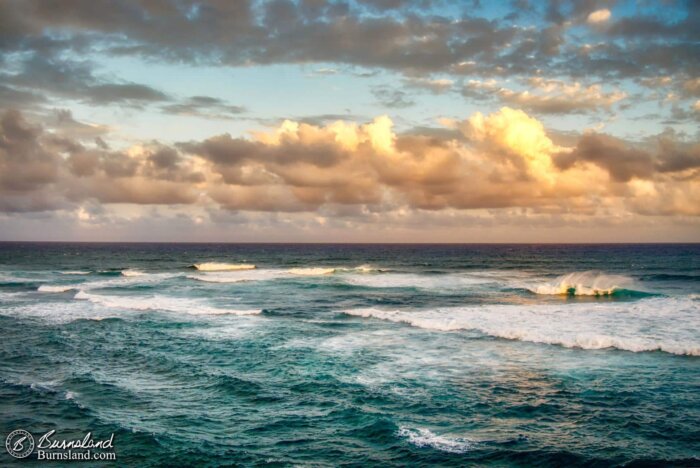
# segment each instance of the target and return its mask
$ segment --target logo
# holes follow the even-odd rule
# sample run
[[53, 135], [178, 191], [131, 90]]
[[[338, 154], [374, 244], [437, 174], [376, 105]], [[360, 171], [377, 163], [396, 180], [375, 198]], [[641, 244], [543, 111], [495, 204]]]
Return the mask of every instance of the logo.
[[33, 437], [30, 433], [21, 429], [19, 429], [12, 432], [7, 436], [5, 445], [8, 453], [13, 457], [20, 459], [28, 457], [33, 452], [35, 445]]

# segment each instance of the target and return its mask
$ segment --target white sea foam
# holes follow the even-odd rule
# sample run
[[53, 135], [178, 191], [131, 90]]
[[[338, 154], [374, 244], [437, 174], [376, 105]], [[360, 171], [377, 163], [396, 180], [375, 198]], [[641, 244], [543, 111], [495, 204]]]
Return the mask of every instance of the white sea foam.
[[66, 323], [78, 320], [94, 320], [96, 321], [108, 318], [120, 317], [123, 313], [117, 313], [113, 310], [108, 310], [86, 301], [71, 301], [69, 302], [43, 302], [21, 303], [5, 307], [0, 307], [0, 314], [5, 315], [19, 317], [30, 317], [40, 319], [47, 322], [54, 323]]
[[420, 448], [429, 447], [438, 450], [451, 453], [465, 453], [474, 447], [475, 442], [462, 437], [457, 437], [453, 438], [449, 437], [436, 435], [428, 429], [420, 428], [410, 428], [402, 426], [397, 432], [398, 436], [405, 438], [413, 445]]
[[143, 272], [138, 270], [131, 269], [128, 269], [121, 271], [121, 275], [127, 277], [137, 277], [146, 275], [147, 274]]
[[294, 275], [305, 276], [316, 276], [333, 274], [336, 270], [335, 268], [313, 267], [309, 267], [307, 268], [294, 268], [287, 270], [290, 274]]
[[78, 289], [81, 285], [71, 284], [73, 285], [40, 285], [37, 290], [40, 292], [51, 293], [61, 293], [66, 292], [72, 290]]
[[88, 275], [92, 272], [88, 271], [84, 271], [76, 270], [74, 271], [66, 271], [60, 272], [60, 274], [65, 275]]
[[289, 275], [283, 270], [271, 270], [256, 269], [254, 270], [246, 270], [223, 272], [206, 272], [194, 275], [187, 275], [187, 278], [203, 282], [218, 283], [234, 283], [254, 281], [261, 281], [275, 279]]
[[254, 269], [257, 267], [252, 264], [238, 264], [218, 262], [206, 262], [204, 263], [194, 264], [193, 267], [200, 271], [225, 271], [248, 270]]
[[649, 298], [632, 303], [519, 305], [488, 305], [411, 311], [368, 308], [345, 311], [350, 315], [404, 323], [424, 329], [441, 331], [474, 330], [498, 338], [564, 346], [571, 348], [594, 349], [615, 348], [634, 352], [659, 351], [681, 355], [700, 356], [700, 303], [688, 297], [676, 298]]
[[375, 288], [416, 288], [436, 290], [455, 289], [459, 289], [479, 285], [493, 283], [494, 279], [481, 277], [475, 275], [457, 274], [431, 275], [407, 273], [385, 273], [379, 274], [348, 275], [342, 279], [348, 283], [359, 286]]
[[596, 271], [583, 271], [581, 272], [574, 272], [560, 276], [552, 281], [531, 285], [526, 285], [526, 288], [535, 293], [547, 295], [588, 295], [592, 296], [609, 295], [620, 289], [632, 289], [634, 282], [632, 278], [621, 275], [611, 275]]
[[143, 311], [149, 310], [164, 311], [183, 313], [194, 315], [221, 315], [225, 314], [240, 315], [252, 315], [259, 314], [262, 310], [242, 310], [217, 308], [198, 300], [189, 298], [180, 298], [160, 295], [148, 296], [125, 296], [93, 294], [81, 290], [73, 298], [80, 300], [87, 300], [96, 304], [106, 307]]

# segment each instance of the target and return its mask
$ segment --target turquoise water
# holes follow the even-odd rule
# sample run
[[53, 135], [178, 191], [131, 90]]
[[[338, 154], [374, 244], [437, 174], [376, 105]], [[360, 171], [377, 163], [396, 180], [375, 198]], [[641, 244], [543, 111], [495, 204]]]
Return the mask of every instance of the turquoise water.
[[[113, 432], [118, 465], [146, 466], [291, 465], [597, 466], [698, 466], [700, 457], [700, 245], [524, 246], [135, 244], [4, 244], [0, 244], [0, 425], [2, 437], [18, 427], [39, 435], [53, 429], [65, 437], [91, 432], [104, 438]], [[12, 460], [3, 452], [3, 465]]]

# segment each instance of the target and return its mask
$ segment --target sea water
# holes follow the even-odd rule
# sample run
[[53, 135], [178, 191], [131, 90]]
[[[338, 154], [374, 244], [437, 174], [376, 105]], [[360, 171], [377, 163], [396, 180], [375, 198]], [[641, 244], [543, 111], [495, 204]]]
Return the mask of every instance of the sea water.
[[19, 428], [38, 434], [53, 430], [65, 437], [80, 437], [88, 431], [103, 439], [113, 434], [117, 464], [145, 466], [242, 465], [474, 465], [517, 466], [700, 465], [700, 245], [351, 245], [2, 243], [0, 247], [0, 427], [2, 435]]

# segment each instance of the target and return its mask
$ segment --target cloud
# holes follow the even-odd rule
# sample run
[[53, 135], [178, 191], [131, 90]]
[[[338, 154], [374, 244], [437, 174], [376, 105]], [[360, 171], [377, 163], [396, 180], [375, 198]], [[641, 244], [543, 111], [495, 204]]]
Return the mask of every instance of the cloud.
[[451, 90], [454, 84], [454, 81], [446, 78], [438, 79], [419, 78], [411, 77], [404, 80], [406, 86], [414, 88], [425, 89], [433, 93], [438, 94], [444, 93]]
[[484, 81], [476, 80], [469, 80], [464, 86], [462, 93], [465, 97], [482, 100], [497, 99], [506, 104], [539, 113], [550, 114], [572, 114], [603, 111], [610, 111], [612, 106], [622, 101], [627, 97], [627, 93], [620, 91], [605, 92], [599, 84], [585, 86], [578, 82], [566, 82], [562, 80], [548, 79], [540, 77], [534, 77], [527, 80], [524, 84], [525, 90], [516, 90], [508, 88], [493, 79]]
[[609, 20], [611, 16], [611, 13], [609, 9], [600, 9], [590, 13], [587, 18], [587, 22], [592, 24], [596, 24], [605, 22]]
[[54, 50], [45, 55], [37, 50], [25, 60], [20, 60], [15, 66], [20, 69], [14, 73], [10, 72], [0, 73], [0, 89], [12, 90], [12, 96], [6, 91], [4, 97], [0, 93], [0, 98], [6, 97], [0, 103], [9, 106], [18, 103], [18, 100], [29, 101], [39, 101], [35, 93], [39, 91], [95, 105], [116, 104], [139, 107], [144, 104], [169, 100], [168, 96], [163, 92], [146, 85], [130, 82], [115, 82], [96, 77], [93, 72], [91, 63], [53, 56]]
[[[649, 66], [655, 64], [671, 72], [696, 76], [698, 69], [697, 52], [698, 17], [690, 3], [680, 2], [663, 8], [673, 9], [674, 15], [655, 15], [643, 5], [613, 23], [607, 1], [553, 1], [543, 4], [516, 2], [498, 18], [479, 17], [477, 9], [449, 14], [449, 10], [439, 11], [439, 3], [389, 0], [381, 5], [375, 2], [288, 2], [220, 1], [186, 2], [167, 0], [159, 2], [134, 1], [108, 5], [85, 0], [61, 4], [36, 0], [21, 2], [5, 2], [3, 8], [3, 39], [0, 44], [6, 51], [74, 51], [136, 56], [179, 62], [225, 66], [248, 66], [252, 64], [295, 63], [343, 64], [394, 70], [410, 75], [449, 72], [468, 62], [472, 72], [485, 77], [499, 72], [514, 76], [531, 76], [542, 70], [555, 72], [559, 76], [581, 76], [583, 71], [589, 74], [610, 73], [619, 76], [645, 76], [655, 71]], [[623, 39], [605, 48], [587, 64], [582, 64], [575, 50], [580, 38], [567, 34], [567, 28], [585, 21], [612, 23], [605, 30], [594, 28], [587, 32], [591, 43], [600, 42], [602, 33]], [[525, 14], [534, 7], [535, 15]], [[511, 22], [519, 17], [517, 26]]]
[[[0, 211], [36, 211], [62, 209], [88, 202], [105, 204], [217, 206], [226, 210], [283, 213], [351, 210], [361, 217], [383, 212], [505, 209], [518, 208], [550, 213], [574, 213], [581, 216], [597, 216], [604, 212], [652, 215], [700, 215], [700, 146], [668, 132], [656, 138], [656, 152], [605, 134], [585, 133], [571, 146], [560, 146], [553, 141], [543, 123], [521, 110], [505, 107], [492, 114], [477, 113], [465, 120], [443, 120], [445, 131], [419, 130], [397, 134], [389, 117], [383, 115], [363, 124], [341, 121], [318, 125], [287, 120], [271, 131], [254, 133], [252, 138], [236, 138], [225, 134], [172, 146], [150, 141], [119, 151], [58, 136], [28, 123], [17, 110], [4, 113], [0, 122]], [[647, 203], [637, 203], [642, 195]]]
[[407, 92], [384, 85], [382, 86], [376, 86], [372, 88], [372, 93], [377, 100], [382, 106], [395, 109], [411, 107], [411, 106], [415, 105], [415, 101], [411, 97], [411, 95]]
[[162, 106], [161, 110], [166, 114], [192, 116], [207, 118], [228, 119], [238, 118], [242, 114], [246, 112], [246, 107], [229, 104], [221, 99], [208, 96], [193, 96], [186, 99], [170, 104]]

